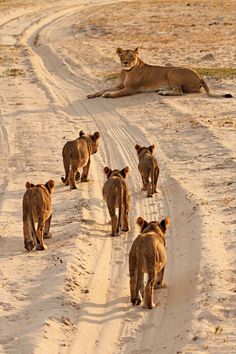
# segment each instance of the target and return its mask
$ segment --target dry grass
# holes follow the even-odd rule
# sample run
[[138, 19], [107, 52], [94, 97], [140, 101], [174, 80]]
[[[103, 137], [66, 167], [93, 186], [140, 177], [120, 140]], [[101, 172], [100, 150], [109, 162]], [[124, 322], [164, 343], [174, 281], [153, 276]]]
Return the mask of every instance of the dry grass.
[[221, 67], [215, 68], [206, 68], [198, 67], [193, 69], [203, 76], [206, 76], [216, 78], [220, 78], [224, 79], [225, 78], [229, 78], [231, 79], [236, 78], [236, 68], [219, 68]]
[[4, 77], [10, 77], [25, 76], [25, 74], [24, 70], [17, 68], [9, 68], [4, 71], [3, 72], [1, 76]]

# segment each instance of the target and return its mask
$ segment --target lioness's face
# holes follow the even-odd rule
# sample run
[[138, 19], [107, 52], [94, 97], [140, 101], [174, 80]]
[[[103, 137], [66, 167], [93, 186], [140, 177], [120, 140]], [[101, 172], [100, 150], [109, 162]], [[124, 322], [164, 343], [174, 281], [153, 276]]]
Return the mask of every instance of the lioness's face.
[[123, 69], [127, 71], [131, 70], [137, 63], [138, 55], [138, 48], [137, 48], [134, 50], [128, 50], [130, 49], [124, 50], [120, 48], [117, 48], [117, 53], [120, 59], [121, 64]]

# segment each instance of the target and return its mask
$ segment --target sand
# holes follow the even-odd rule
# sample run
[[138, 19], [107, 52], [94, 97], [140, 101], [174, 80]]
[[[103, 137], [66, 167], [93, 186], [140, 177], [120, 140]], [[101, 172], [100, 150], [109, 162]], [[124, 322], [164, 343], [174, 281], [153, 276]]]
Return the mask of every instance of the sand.
[[[178, 354], [202, 353], [223, 354], [235, 353], [235, 295], [235, 211], [236, 207], [235, 172], [235, 124], [236, 99], [209, 99], [203, 92], [181, 97], [162, 97], [155, 93], [142, 94], [124, 98], [87, 100], [86, 95], [99, 89], [112, 86], [120, 65], [115, 52], [117, 47], [130, 48], [140, 47], [140, 57], [148, 63], [160, 65], [187, 65], [194, 68], [221, 68], [215, 73], [204, 76], [212, 91], [219, 93], [230, 93], [236, 98], [235, 72], [231, 70], [235, 64], [235, 42], [234, 1], [213, 1], [94, 1], [19, 1], [0, 1], [0, 280], [0, 353], [89, 354], [139, 353]], [[150, 220], [159, 220], [168, 215], [171, 219], [171, 226], [167, 233], [168, 260], [165, 276], [167, 288], [155, 291], [156, 308], [150, 311], [130, 305], [129, 290], [128, 255], [133, 239], [139, 234], [135, 222], [138, 215]], [[51, 179], [56, 180], [56, 189], [53, 195], [52, 239], [46, 241], [48, 250], [28, 252], [24, 251], [22, 225], [22, 200], [26, 182], [43, 183]], [[127, 181], [131, 194], [131, 231], [116, 238], [111, 238], [108, 212], [101, 193], [105, 178], [102, 168], [107, 165], [113, 168], [131, 167]], [[101, 131], [101, 142], [98, 153], [92, 157], [89, 183], [78, 183], [78, 189], [71, 191], [61, 183], [60, 178], [64, 175], [61, 152], [66, 141], [77, 137], [81, 128], [86, 132]], [[144, 145], [156, 144], [155, 154], [161, 169], [157, 195], [146, 199], [146, 193], [141, 191], [141, 180], [138, 173], [136, 152], [133, 146], [137, 144]]]

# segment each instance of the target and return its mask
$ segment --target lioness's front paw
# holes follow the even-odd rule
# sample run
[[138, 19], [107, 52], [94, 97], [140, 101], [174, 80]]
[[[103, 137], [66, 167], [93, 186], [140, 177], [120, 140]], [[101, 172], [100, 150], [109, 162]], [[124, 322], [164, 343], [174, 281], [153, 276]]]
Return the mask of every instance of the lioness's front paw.
[[97, 93], [92, 93], [94, 94], [88, 94], [87, 97], [89, 99], [98, 97]]
[[102, 97], [105, 98], [112, 98], [113, 97], [111, 92], [106, 92], [104, 93], [103, 93]]

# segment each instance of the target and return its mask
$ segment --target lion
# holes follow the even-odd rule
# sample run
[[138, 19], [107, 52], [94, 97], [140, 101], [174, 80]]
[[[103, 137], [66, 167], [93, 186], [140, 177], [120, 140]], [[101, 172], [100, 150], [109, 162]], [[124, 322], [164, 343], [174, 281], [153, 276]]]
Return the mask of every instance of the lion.
[[79, 180], [80, 174], [78, 171], [79, 168], [83, 168], [83, 170], [81, 178], [81, 182], [89, 182], [88, 176], [90, 164], [90, 157], [97, 152], [99, 143], [100, 133], [96, 131], [94, 134], [87, 135], [81, 130], [78, 138], [72, 141], [68, 141], [64, 146], [62, 152], [64, 166], [65, 172], [65, 178], [61, 177], [62, 182], [66, 185], [70, 185], [70, 189], [76, 189], [77, 187], [75, 182]]
[[[154, 287], [162, 287], [163, 283], [164, 269], [167, 261], [165, 235], [166, 231], [170, 224], [170, 219], [168, 216], [160, 222], [156, 221], [147, 222], [142, 217], [138, 217], [137, 222], [141, 229], [141, 232], [132, 244], [129, 256], [130, 291], [131, 295], [131, 303], [134, 305], [140, 305], [144, 297], [144, 308], [152, 309], [155, 305], [153, 302], [153, 295]], [[148, 273], [148, 279], [144, 289], [144, 273]]]
[[159, 167], [156, 159], [153, 155], [153, 152], [155, 147], [156, 146], [152, 145], [148, 147], [142, 147], [136, 143], [135, 148], [137, 152], [139, 161], [138, 168], [142, 178], [143, 186], [142, 190], [146, 191], [147, 189], [147, 197], [152, 197], [153, 193], [157, 193], [157, 189], [156, 188], [159, 175]]
[[211, 94], [209, 88], [203, 78], [194, 70], [186, 67], [164, 66], [155, 66], [144, 63], [139, 57], [138, 48], [134, 50], [117, 48], [116, 52], [119, 56], [122, 68], [119, 79], [118, 85], [112, 88], [103, 90], [87, 95], [87, 98], [93, 98], [101, 96], [107, 98], [114, 98], [146, 92], [158, 92], [159, 95], [172, 96], [179, 96], [185, 93], [191, 93], [198, 92], [202, 86], [209, 97], [232, 97], [231, 94], [218, 95], [216, 94]]
[[[116, 236], [120, 235], [121, 230], [125, 232], [129, 231], [129, 215], [130, 201], [130, 197], [125, 179], [129, 171], [129, 167], [126, 167], [121, 170], [112, 170], [108, 167], [104, 167], [104, 171], [107, 176], [107, 180], [104, 185], [102, 191], [104, 200], [106, 201], [110, 217], [111, 217], [111, 236]], [[117, 218], [116, 211], [118, 207], [118, 216]]]
[[[51, 194], [55, 186], [55, 182], [53, 180], [49, 180], [46, 184], [39, 184], [35, 185], [29, 182], [26, 182], [26, 190], [23, 197], [23, 224], [24, 244], [26, 251], [31, 251], [36, 246], [36, 250], [43, 250], [47, 249], [43, 239], [50, 238], [51, 234], [49, 234], [52, 215]], [[35, 223], [37, 223], [37, 232], [35, 227]]]

